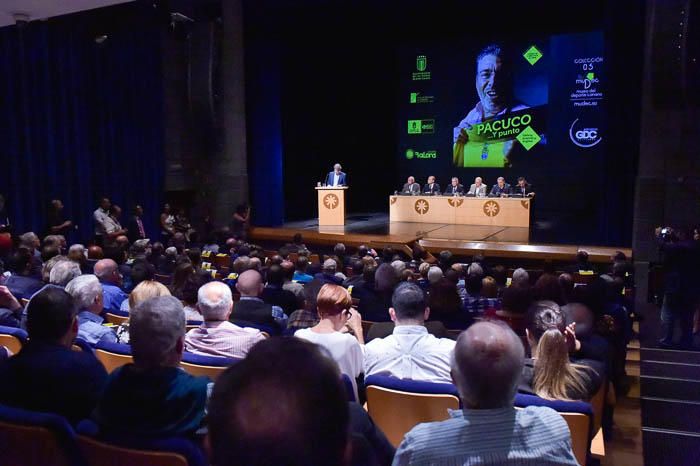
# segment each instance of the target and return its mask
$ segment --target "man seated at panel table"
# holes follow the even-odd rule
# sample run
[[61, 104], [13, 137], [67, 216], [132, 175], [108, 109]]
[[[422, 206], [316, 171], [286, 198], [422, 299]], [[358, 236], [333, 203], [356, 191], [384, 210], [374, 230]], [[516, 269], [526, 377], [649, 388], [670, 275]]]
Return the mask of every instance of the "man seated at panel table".
[[456, 177], [451, 178], [451, 184], [445, 189], [444, 195], [464, 195], [464, 186], [459, 183], [459, 179]]
[[476, 177], [474, 183], [472, 183], [466, 196], [485, 197], [487, 193], [487, 186], [483, 182], [482, 177]]
[[526, 178], [521, 176], [518, 179], [517, 185], [512, 189], [512, 195], [516, 197], [534, 197], [535, 193], [531, 185], [527, 182]]
[[504, 177], [498, 177], [496, 185], [494, 184], [489, 194], [489, 197], [507, 197], [512, 194], [512, 190], [510, 184], [506, 183]]
[[428, 178], [426, 183], [423, 188], [423, 193], [430, 195], [441, 195], [441, 190], [440, 186], [436, 181], [436, 177], [431, 175]]
[[421, 190], [420, 184], [416, 183], [414, 176], [409, 176], [406, 183], [404, 184], [402, 189], [401, 194], [416, 195], [420, 194]]

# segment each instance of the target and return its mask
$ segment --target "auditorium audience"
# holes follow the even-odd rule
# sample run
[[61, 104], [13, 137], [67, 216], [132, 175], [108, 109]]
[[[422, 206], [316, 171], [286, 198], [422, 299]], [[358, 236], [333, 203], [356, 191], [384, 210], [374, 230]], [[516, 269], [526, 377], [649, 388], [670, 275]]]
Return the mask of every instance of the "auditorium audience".
[[[352, 310], [352, 301], [346, 289], [338, 285], [326, 284], [319, 291], [316, 302], [317, 310], [320, 321], [314, 327], [298, 330], [293, 336], [310, 341], [326, 348], [338, 365], [341, 372], [351, 379], [356, 398], [358, 394], [358, 380], [363, 372], [363, 353], [360, 345], [364, 343], [361, 323], [362, 317], [358, 312]], [[346, 326], [353, 331], [354, 336], [342, 331]]]
[[445, 278], [443, 278], [430, 286], [428, 294], [428, 305], [430, 309], [430, 320], [435, 320], [443, 322], [448, 329], [465, 329], [473, 322], [473, 318], [463, 307], [463, 303], [458, 294], [456, 285], [451, 281]]
[[256, 343], [264, 339], [262, 332], [256, 329], [240, 327], [228, 321], [233, 308], [233, 301], [230, 287], [220, 282], [210, 282], [200, 287], [198, 292], [197, 307], [203, 317], [203, 322], [200, 327], [190, 330], [185, 336], [185, 351], [199, 354], [232, 358], [243, 358]]
[[[243, 361], [234, 365], [218, 378], [209, 407], [209, 438], [211, 446], [211, 461], [218, 466], [231, 466], [244, 464], [302, 466], [384, 465], [391, 463], [394, 450], [358, 403], [348, 403], [337, 366], [318, 346], [296, 338], [278, 338], [264, 341], [255, 346]], [[257, 402], [262, 399], [275, 402]]]
[[122, 274], [119, 271], [117, 263], [111, 259], [103, 259], [96, 262], [94, 268], [94, 273], [101, 282], [103, 290], [104, 311], [109, 312], [119, 312], [122, 302], [128, 298], [128, 295], [120, 288], [123, 282]]
[[116, 333], [111, 328], [103, 326], [104, 319], [100, 315], [103, 310], [103, 290], [96, 276], [92, 275], [81, 275], [71, 280], [66, 287], [66, 292], [71, 295], [78, 310], [78, 337], [92, 345], [102, 342], [117, 343]]
[[[387, 311], [391, 304], [391, 298], [394, 288], [399, 281], [395, 271], [391, 265], [387, 263], [382, 263], [374, 272], [374, 278], [371, 282], [366, 279], [364, 285], [360, 287], [353, 288], [353, 297], [359, 299], [358, 310], [365, 320], [375, 322], [389, 321], [389, 315]], [[372, 269], [368, 270], [368, 274], [372, 273]]]
[[94, 415], [103, 436], [108, 438], [123, 437], [141, 438], [146, 437], [191, 436], [199, 429], [203, 422], [209, 381], [208, 377], [195, 377], [182, 370], [179, 366], [184, 346], [185, 318], [181, 303], [173, 296], [163, 296], [143, 301], [132, 310], [130, 321], [130, 343], [134, 362], [123, 366], [111, 373]]
[[392, 296], [392, 305], [387, 312], [395, 325], [392, 335], [382, 338], [374, 339], [365, 345], [364, 367], [366, 376], [375, 374], [393, 376], [398, 378], [440, 383], [450, 383], [450, 360], [454, 346], [454, 340], [438, 338], [428, 333], [425, 323], [431, 312], [427, 305], [424, 293], [418, 286], [412, 283], [402, 283], [397, 287]]
[[308, 283], [313, 280], [313, 276], [306, 273], [308, 267], [309, 261], [307, 257], [301, 254], [297, 259], [295, 263], [295, 272], [293, 278], [294, 281], [304, 284]]
[[230, 319], [232, 323], [242, 326], [262, 326], [275, 334], [279, 334], [286, 326], [288, 318], [282, 309], [278, 307], [264, 302], [260, 297], [263, 291], [264, 287], [261, 274], [256, 270], [246, 270], [239, 276], [236, 284], [236, 288], [241, 296], [235, 307]]
[[450, 420], [419, 424], [406, 434], [396, 453], [393, 465], [426, 464], [494, 464], [578, 465], [572, 450], [569, 428], [563, 418], [553, 410], [543, 407], [529, 407], [519, 410], [514, 409], [513, 402], [517, 384], [523, 369], [524, 350], [519, 338], [506, 326], [488, 322], [474, 324], [458, 338], [452, 362], [452, 378], [459, 391], [464, 409], [450, 412]]
[[528, 309], [526, 336], [533, 358], [526, 361], [520, 391], [531, 393], [546, 399], [559, 400], [590, 400], [601, 385], [604, 368], [594, 361], [579, 361], [575, 364], [569, 361], [569, 352], [576, 339], [575, 324], [566, 328], [564, 317], [558, 305], [552, 301], [537, 301]]
[[29, 341], [18, 354], [0, 364], [0, 403], [35, 411], [54, 413], [66, 417], [72, 425], [88, 417], [95, 407], [101, 395], [107, 376], [105, 369], [92, 353], [72, 351], [71, 346], [78, 332], [77, 309], [75, 302], [67, 292], [57, 287], [46, 287], [32, 298], [27, 307], [27, 327]]

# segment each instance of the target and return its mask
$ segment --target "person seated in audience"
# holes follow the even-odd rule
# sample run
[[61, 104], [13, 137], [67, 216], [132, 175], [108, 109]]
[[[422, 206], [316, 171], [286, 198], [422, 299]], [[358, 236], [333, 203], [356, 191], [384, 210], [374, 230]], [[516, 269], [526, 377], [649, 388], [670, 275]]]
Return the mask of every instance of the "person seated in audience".
[[54, 413], [64, 416], [72, 425], [89, 416], [98, 402], [108, 375], [103, 366], [91, 353], [71, 350], [71, 346], [78, 332], [77, 307], [69, 293], [57, 287], [47, 287], [32, 297], [27, 307], [27, 326], [29, 341], [18, 354], [0, 364], [0, 403], [29, 410]]
[[428, 262], [422, 262], [418, 268], [418, 271], [421, 277], [415, 282], [423, 291], [427, 293], [430, 287], [430, 282], [428, 278], [428, 274], [431, 267]]
[[74, 244], [69, 247], [68, 252], [68, 259], [78, 264], [83, 274], [91, 274], [92, 270], [87, 267], [87, 259], [86, 254], [87, 252], [83, 244]]
[[572, 450], [571, 437], [566, 421], [555, 411], [549, 408], [531, 406], [517, 411], [513, 405], [518, 381], [523, 369], [524, 350], [519, 338], [507, 326], [491, 322], [479, 322], [458, 336], [452, 363], [452, 378], [458, 390], [464, 409], [449, 412], [450, 420], [419, 424], [406, 434], [395, 455], [393, 464], [397, 466], [415, 464], [477, 464], [496, 465], [519, 464], [556, 465], [578, 465]]
[[103, 290], [104, 311], [114, 313], [120, 311], [121, 303], [129, 297], [121, 288], [123, 281], [122, 275], [119, 271], [117, 263], [111, 259], [104, 259], [97, 261], [94, 267], [94, 273], [101, 282]]
[[17, 298], [12, 294], [8, 287], [0, 285], [0, 325], [4, 326], [17, 328], [21, 327], [22, 313], [23, 309]]
[[195, 270], [200, 269], [202, 260], [201, 257], [201, 249], [194, 247], [196, 248], [191, 248], [187, 249], [186, 254], [187, 257], [190, 261]]
[[334, 246], [332, 258], [337, 261], [337, 268], [344, 271], [345, 266], [350, 264], [349, 260], [349, 256], [347, 256], [346, 247], [343, 243], [338, 243]]
[[19, 248], [27, 249], [30, 255], [29, 275], [37, 278], [40, 277], [42, 262], [40, 250], [41, 244], [38, 236], [33, 232], [28, 232], [19, 236]]
[[589, 261], [589, 254], [584, 250], [579, 250], [576, 255], [576, 262], [569, 266], [565, 267], [565, 270], [573, 274], [584, 272], [590, 273], [595, 272], [595, 270]]
[[533, 298], [536, 300], [547, 300], [556, 302], [560, 306], [566, 302], [558, 277], [552, 274], [544, 273], [538, 279], [532, 289]]
[[466, 277], [465, 289], [467, 294], [464, 304], [464, 309], [470, 314], [474, 316], [479, 316], [484, 314], [489, 309], [496, 308], [497, 304], [496, 299], [490, 298], [492, 299], [487, 298], [482, 295], [482, 275], [473, 273]]
[[597, 334], [595, 328], [595, 317], [592, 311], [585, 305], [581, 303], [569, 303], [561, 308], [567, 327], [575, 323], [575, 332], [576, 340], [570, 349], [571, 360], [587, 359], [599, 361], [607, 366], [611, 357], [609, 343], [605, 338]]
[[494, 278], [495, 281], [498, 288], [498, 292], [496, 297], [501, 298], [504, 290], [507, 288], [507, 272], [506, 268], [502, 265], [497, 265], [493, 267], [492, 266], [490, 276]]
[[288, 318], [282, 309], [278, 307], [264, 302], [260, 297], [263, 291], [264, 287], [261, 274], [255, 270], [247, 270], [239, 276], [236, 284], [236, 288], [241, 296], [231, 316], [230, 321], [240, 326], [245, 326], [249, 324], [266, 326], [272, 331], [277, 333], [286, 327]]
[[448, 270], [452, 266], [453, 262], [453, 254], [448, 250], [444, 250], [439, 253], [438, 258], [438, 265], [440, 269], [444, 271]]
[[482, 279], [481, 294], [486, 298], [493, 299], [497, 299], [499, 294], [499, 288], [497, 283], [494, 277], [491, 276], [487, 276]]
[[430, 320], [442, 322], [448, 329], [453, 329], [457, 330], [466, 329], [473, 321], [473, 316], [464, 310], [462, 299], [461, 301], [455, 283], [445, 278], [443, 278], [431, 285], [428, 294], [428, 305], [430, 308]]
[[157, 273], [165, 275], [169, 275], [173, 274], [177, 264], [177, 259], [178, 253], [175, 247], [170, 246], [164, 250], [164, 254], [162, 258], [156, 265], [157, 269]]
[[[137, 259], [133, 264], [131, 272], [131, 282], [132, 288], [129, 294], [142, 282], [147, 281], [154, 280], [155, 276], [155, 268], [148, 262], [144, 259]], [[128, 313], [130, 309], [130, 303], [128, 299], [122, 302], [120, 309], [123, 312]]]
[[189, 331], [185, 336], [185, 351], [199, 354], [233, 358], [244, 358], [254, 345], [265, 338], [262, 332], [258, 329], [240, 327], [228, 321], [233, 308], [233, 302], [230, 288], [222, 282], [211, 282], [202, 286], [198, 292], [197, 307], [203, 317], [204, 321], [200, 327]]
[[44, 283], [50, 283], [50, 275], [51, 271], [55, 265], [59, 262], [68, 260], [67, 256], [57, 255], [45, 261], [43, 264], [41, 272], [41, 278]]
[[161, 283], [154, 280], [145, 280], [140, 282], [128, 296], [129, 312], [134, 309], [140, 303], [156, 297], [167, 296], [171, 296], [171, 293], [167, 287]]
[[44, 264], [53, 257], [61, 255], [61, 251], [58, 246], [50, 245], [44, 245], [41, 249], [40, 258], [43, 264]]
[[511, 286], [526, 288], [530, 289], [530, 280], [529, 273], [525, 269], [521, 268], [514, 269], [513, 275], [511, 281]]
[[265, 303], [278, 306], [282, 309], [287, 316], [291, 315], [297, 308], [297, 297], [291, 292], [283, 288], [284, 282], [284, 271], [280, 265], [271, 265], [267, 272], [267, 283], [263, 290], [261, 297]]
[[313, 276], [306, 273], [309, 262], [308, 258], [304, 255], [300, 255], [297, 259], [295, 265], [296, 270], [293, 277], [293, 281], [303, 284], [308, 283], [313, 280]]
[[374, 278], [373, 282], [367, 282], [361, 287], [353, 288], [353, 297], [359, 299], [358, 310], [365, 320], [375, 322], [389, 321], [388, 309], [391, 305], [392, 293], [399, 280], [393, 267], [387, 263], [383, 263], [374, 271]]
[[17, 299], [28, 299], [45, 285], [43, 281], [38, 278], [31, 275], [31, 263], [32, 259], [30, 250], [23, 248], [18, 248], [15, 252], [11, 254], [6, 263], [6, 268], [12, 274], [6, 279], [4, 284]]
[[322, 285], [323, 284], [327, 284], [342, 285], [343, 280], [337, 276], [337, 264], [335, 260], [331, 259], [326, 259], [323, 263], [322, 269], [321, 273], [318, 273], [314, 276], [314, 280], [320, 281]]
[[103, 326], [104, 319], [100, 315], [103, 310], [103, 290], [96, 276], [92, 275], [82, 275], [75, 278], [68, 283], [65, 290], [71, 295], [78, 309], [78, 337], [92, 345], [102, 342], [117, 343], [117, 336], [113, 329]]
[[188, 278], [182, 289], [182, 301], [186, 317], [187, 323], [196, 322], [202, 322], [204, 319], [197, 307], [198, 295], [198, 290], [203, 286], [213, 280], [210, 274], [198, 273]]
[[375, 339], [365, 345], [364, 360], [365, 375], [387, 375], [399, 378], [439, 383], [450, 383], [450, 360], [455, 342], [445, 338], [438, 338], [428, 333], [425, 323], [430, 313], [423, 291], [414, 283], [402, 283], [395, 290], [392, 297], [392, 305], [387, 312], [395, 325], [392, 335], [385, 338]]
[[[361, 315], [352, 309], [352, 301], [346, 289], [338, 285], [326, 284], [321, 287], [316, 302], [317, 310], [320, 321], [314, 327], [298, 330], [293, 336], [304, 339], [320, 345], [326, 348], [337, 363], [341, 372], [351, 379], [356, 398], [358, 394], [358, 383], [363, 372], [363, 353], [360, 345], [364, 343], [361, 323], [362, 319]], [[353, 331], [354, 336], [342, 331], [347, 325]]]
[[294, 282], [293, 278], [295, 271], [295, 266], [290, 260], [284, 260], [281, 264], [283, 275], [283, 289], [289, 291], [294, 294], [297, 300], [295, 310], [303, 308], [299, 304], [304, 298], [304, 286], [300, 283]]
[[487, 312], [486, 316], [507, 322], [510, 327], [520, 336], [525, 336], [526, 322], [526, 318], [527, 311], [532, 301], [532, 296], [529, 288], [525, 288], [520, 286], [510, 286], [503, 291], [503, 295], [501, 301], [501, 310], [495, 309], [491, 312]]
[[562, 291], [562, 298], [566, 303], [571, 302], [574, 294], [575, 285], [573, 275], [567, 272], [559, 274], [558, 280]]
[[66, 259], [56, 263], [54, 267], [51, 269], [49, 277], [49, 283], [57, 286], [64, 287], [73, 279], [81, 275], [81, 271], [78, 264], [65, 258], [65, 256], [56, 256], [59, 257], [63, 257]]
[[[352, 464], [390, 464], [394, 450], [358, 403], [348, 403], [337, 366], [319, 346], [296, 338], [265, 340], [254, 347], [243, 361], [234, 365], [220, 376], [214, 388], [209, 408], [209, 437], [211, 448], [211, 461], [218, 466], [230, 466], [246, 464], [300, 466], [340, 466]], [[257, 403], [262, 394], [275, 403]], [[360, 450], [367, 453], [367, 457], [358, 456]]]
[[182, 290], [187, 280], [195, 274], [195, 269], [190, 261], [186, 258], [180, 258], [179, 262], [175, 268], [171, 285], [168, 287], [172, 295], [179, 299], [182, 299]]
[[100, 260], [104, 258], [104, 255], [102, 247], [95, 245], [93, 245], [88, 247], [88, 260], [92, 260], [96, 261]]
[[132, 310], [130, 321], [130, 339], [133, 361], [111, 372], [102, 397], [93, 415], [100, 428], [100, 435], [106, 438], [188, 436], [193, 435], [200, 427], [204, 418], [209, 379], [190, 375], [179, 367], [184, 347], [185, 329], [185, 317], [181, 303], [173, 296], [162, 296], [143, 301]]
[[552, 301], [537, 301], [528, 309], [526, 334], [532, 357], [525, 364], [520, 391], [531, 393], [546, 399], [567, 401], [574, 400], [589, 401], [600, 387], [605, 369], [603, 365], [595, 361], [579, 361], [575, 365], [570, 362], [569, 353], [576, 340], [574, 324], [566, 328], [564, 317], [558, 305]]
[[301, 308], [292, 313], [289, 317], [285, 335], [292, 335], [298, 330], [312, 327], [318, 324], [319, 318], [316, 306], [316, 300], [319, 289], [315, 289], [312, 287], [308, 286], [304, 288], [304, 299], [300, 302]]

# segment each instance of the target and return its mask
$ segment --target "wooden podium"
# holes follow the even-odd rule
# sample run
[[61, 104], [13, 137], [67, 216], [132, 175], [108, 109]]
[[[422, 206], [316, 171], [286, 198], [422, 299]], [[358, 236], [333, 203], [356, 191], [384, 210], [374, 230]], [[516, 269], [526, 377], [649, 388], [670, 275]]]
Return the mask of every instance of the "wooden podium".
[[316, 187], [318, 198], [319, 226], [345, 226], [345, 191], [349, 188], [345, 186], [328, 186], [326, 187]]

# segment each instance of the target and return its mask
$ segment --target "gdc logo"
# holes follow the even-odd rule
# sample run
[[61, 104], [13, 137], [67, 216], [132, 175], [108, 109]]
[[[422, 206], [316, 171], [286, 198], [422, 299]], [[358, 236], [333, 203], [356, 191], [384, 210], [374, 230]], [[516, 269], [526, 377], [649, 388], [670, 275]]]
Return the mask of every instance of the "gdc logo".
[[592, 147], [599, 143], [603, 138], [599, 135], [599, 128], [595, 127], [586, 127], [576, 130], [575, 128], [579, 120], [578, 118], [570, 125], [569, 135], [572, 142], [579, 147], [586, 148]]

